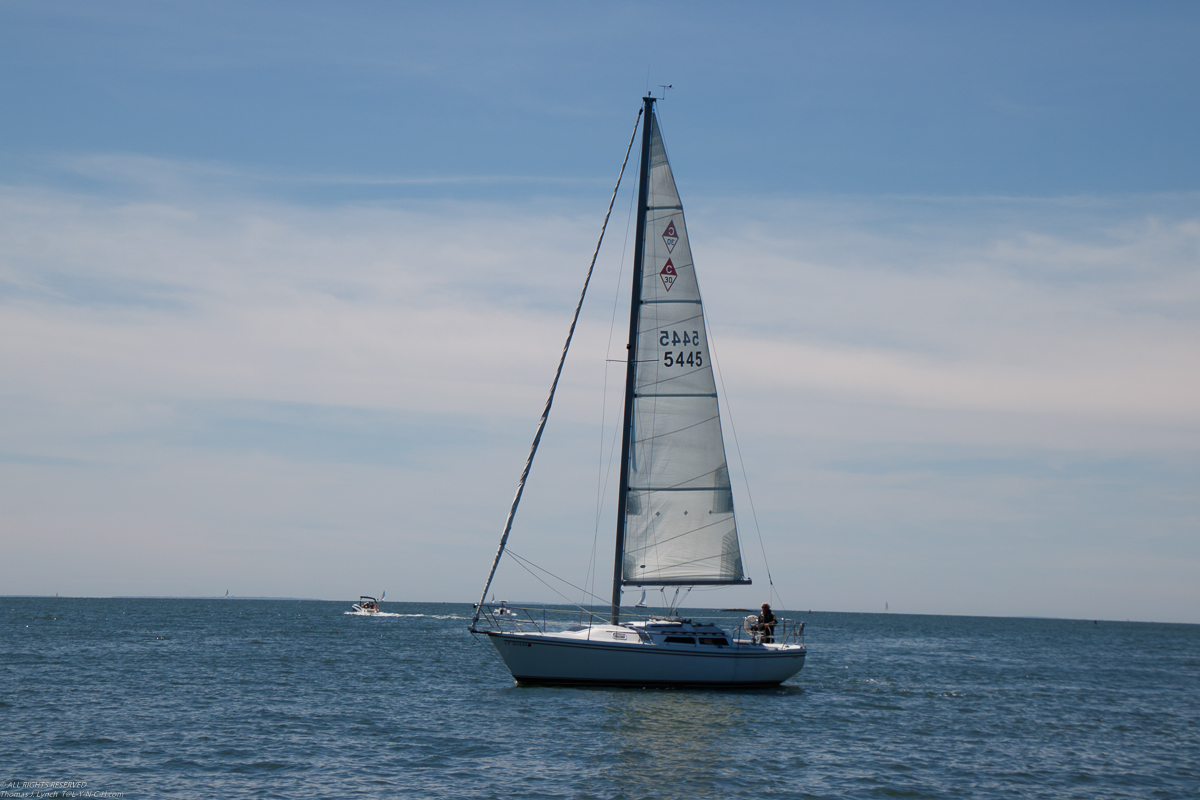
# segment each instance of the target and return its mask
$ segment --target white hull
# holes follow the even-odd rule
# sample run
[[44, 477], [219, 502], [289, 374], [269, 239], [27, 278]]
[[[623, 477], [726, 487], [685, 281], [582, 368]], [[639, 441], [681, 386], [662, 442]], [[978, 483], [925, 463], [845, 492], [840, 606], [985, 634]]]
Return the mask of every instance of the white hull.
[[726, 646], [680, 645], [644, 642], [631, 635], [629, 641], [616, 641], [598, 626], [596, 638], [571, 634], [514, 633], [485, 631], [517, 682], [532, 684], [756, 687], [777, 685], [796, 674], [803, 666], [807, 651], [803, 645], [769, 645], [734, 642]]

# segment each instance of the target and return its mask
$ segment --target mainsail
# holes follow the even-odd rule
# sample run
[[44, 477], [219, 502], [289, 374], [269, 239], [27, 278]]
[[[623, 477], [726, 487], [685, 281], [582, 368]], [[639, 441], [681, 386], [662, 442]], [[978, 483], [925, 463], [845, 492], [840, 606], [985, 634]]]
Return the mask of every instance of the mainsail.
[[635, 358], [630, 419], [621, 582], [627, 585], [687, 585], [745, 583], [714, 380], [699, 289], [694, 272], [683, 211], [654, 113], [647, 114], [650, 130], [648, 185], [643, 233], [640, 303], [636, 303], [637, 339], [631, 350]]

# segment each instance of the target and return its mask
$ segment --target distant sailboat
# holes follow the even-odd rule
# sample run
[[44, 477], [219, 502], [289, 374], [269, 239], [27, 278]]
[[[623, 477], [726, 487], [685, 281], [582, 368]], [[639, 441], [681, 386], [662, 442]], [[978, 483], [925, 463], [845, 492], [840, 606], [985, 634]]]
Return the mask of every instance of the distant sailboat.
[[[644, 607], [645, 586], [687, 587], [750, 584], [743, 571], [707, 332], [682, 207], [654, 111], [655, 98], [646, 96], [642, 113], [642, 141], [623, 423], [614, 571], [610, 622], [578, 625], [563, 631], [501, 629], [500, 619], [484, 602], [508, 539], [516, 509], [553, 400], [556, 376], [489, 575], [469, 629], [488, 636], [516, 680], [520, 683], [738, 686], [775, 686], [798, 672], [805, 662], [806, 646], [761, 635], [738, 639], [719, 626], [672, 617], [629, 622], [619, 620], [622, 586], [644, 587], [638, 607]], [[490, 626], [480, 626], [485, 613]]]

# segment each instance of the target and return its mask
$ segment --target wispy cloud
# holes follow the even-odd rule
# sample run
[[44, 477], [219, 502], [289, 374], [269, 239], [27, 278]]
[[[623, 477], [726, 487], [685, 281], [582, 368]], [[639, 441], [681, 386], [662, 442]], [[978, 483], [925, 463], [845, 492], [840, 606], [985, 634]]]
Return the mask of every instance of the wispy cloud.
[[[1200, 426], [1200, 373], [1195, 346], [1200, 337], [1200, 272], [1196, 267], [1200, 243], [1196, 198], [1125, 198], [1123, 205], [1065, 199], [1059, 202], [980, 199], [832, 201], [759, 209], [760, 219], [714, 242], [707, 258], [712, 264], [709, 293], [740, 322], [727, 345], [741, 377], [783, 398], [807, 395], [919, 409], [1101, 418], [1181, 426], [1191, 447]], [[1079, 227], [1090, 209], [1092, 227]], [[1106, 446], [1103, 435], [1092, 444]]]
[[[72, 573], [94, 592], [171, 591], [138, 583], [136, 568], [152, 551], [179, 577], [186, 559], [256, 575], [288, 530], [295, 576], [318, 554], [328, 573], [302, 590], [283, 577], [257, 593], [343, 594], [362, 571], [362, 553], [338, 552], [335, 536], [377, 543], [394, 560], [419, 551], [427, 569], [409, 574], [415, 597], [470, 596], [478, 576], [462, 572], [462, 547], [489, 549], [547, 387], [599, 220], [593, 204], [563, 202], [381, 204], [316, 207], [197, 189], [192, 167], [136, 161], [155, 196], [120, 201], [66, 190], [9, 187], [0, 192], [0, 446], [8, 536], [57, 536], [59, 561], [95, 557], [97, 535], [132, 565], [98, 578], [80, 561]], [[1147, 561], [1165, 546], [1183, 563], [1196, 560], [1196, 499], [1185, 491], [1200, 449], [1200, 208], [1195, 197], [1062, 198], [921, 198], [699, 199], [688, 217], [721, 365], [765, 521], [789, 529], [804, 520], [803, 542], [782, 543], [783, 557], [797, 563], [824, 554], [828, 579], [806, 576], [847, 606], [853, 602], [836, 581], [855, 581], [838, 542], [858, 536], [887, 553], [899, 536], [928, 559], [924, 581], [938, 584], [948, 553], [982, 559], [998, 538], [1017, 536], [1047, 558], [1071, 561], [1082, 529], [1106, 530], [1105, 551]], [[593, 459], [609, 347], [621, 253], [619, 220], [577, 342], [532, 496], [525, 534], [558, 560], [563, 527], [591, 531], [596, 474], [585, 462]], [[48, 552], [31, 543], [6, 560], [3, 579], [15, 591], [55, 591], [28, 566]], [[978, 545], [968, 556], [946, 545], [953, 531], [973, 531]], [[1004, 611], [1024, 612], [994, 583], [984, 593]], [[245, 567], [219, 566], [234, 541]], [[1030, 596], [1053, 605], [1059, 596], [1049, 588]], [[879, 577], [883, 566], [858, 564], [860, 574]], [[1166, 607], [1146, 600], [1147, 617]]]
[[557, 192], [573, 187], [601, 190], [608, 179], [580, 176], [500, 174], [402, 174], [305, 172], [293, 169], [273, 170], [257, 167], [237, 167], [218, 162], [165, 158], [123, 153], [27, 156], [11, 166], [9, 171], [26, 173], [35, 184], [54, 177], [69, 187], [95, 193], [99, 189], [138, 193], [141, 199], [161, 197], [174, 202], [186, 196], [196, 197], [255, 191], [264, 195], [277, 195], [281, 192], [345, 187], [410, 188], [492, 186], [544, 187]]

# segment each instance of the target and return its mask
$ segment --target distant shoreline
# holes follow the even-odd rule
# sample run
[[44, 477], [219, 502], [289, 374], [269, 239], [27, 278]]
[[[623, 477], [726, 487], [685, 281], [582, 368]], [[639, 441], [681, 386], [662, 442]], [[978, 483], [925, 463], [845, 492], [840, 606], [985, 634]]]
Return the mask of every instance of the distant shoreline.
[[[1149, 620], [1053, 617], [1047, 616], [998, 616], [945, 614], [912, 612], [835, 611], [814, 609], [783, 609], [780, 613], [796, 615], [807, 615], [811, 614], [885, 616], [897, 618], [912, 617], [928, 618], [943, 617], [958, 619], [1055, 621], [1081, 623], [1180, 625], [1197, 626], [1199, 622], [1185, 622]], [[41, 600], [191, 600], [220, 601], [224, 600], [292, 602], [339, 603], [354, 603], [358, 598], [329, 600], [317, 598], [256, 596], [167, 596], [149, 595], [145, 596], [123, 595], [100, 597], [54, 595], [0, 595], [0, 600], [22, 599]], [[383, 602], [398, 605], [459, 605], [473, 607], [474, 601], [445, 601], [387, 600]], [[568, 604], [532, 602], [508, 602], [509, 607], [554, 608], [564, 607]], [[678, 609], [685, 614], [700, 612], [734, 613], [717, 609], [697, 607]]]

